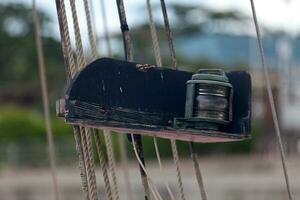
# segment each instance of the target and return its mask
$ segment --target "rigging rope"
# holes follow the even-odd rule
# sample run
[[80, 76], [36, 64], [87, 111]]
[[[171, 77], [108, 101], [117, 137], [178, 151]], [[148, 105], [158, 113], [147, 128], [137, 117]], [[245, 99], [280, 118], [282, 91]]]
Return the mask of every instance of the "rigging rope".
[[[93, 159], [93, 155], [92, 142], [90, 132], [88, 128], [81, 127], [80, 132], [82, 139], [84, 159], [86, 167], [87, 178], [89, 187], [90, 197], [90, 198], [94, 199], [98, 199], [97, 194], [96, 182], [95, 169], [95, 164]], [[78, 22], [77, 12], [75, 2], [75, 0], [70, 0], [71, 9], [75, 35], [76, 46], [77, 58], [77, 62], [80, 69], [84, 68], [86, 64], [86, 62], [84, 56], [82, 43], [79, 25]]]
[[[76, 70], [76, 68], [73, 56], [71, 47], [69, 31], [65, 7], [64, 0], [56, 0], [56, 7], [59, 25], [60, 32], [62, 43], [62, 49], [64, 57], [65, 62], [65, 66], [67, 73], [68, 77], [67, 75], [68, 80], [75, 76]], [[74, 136], [76, 148], [76, 154], [78, 158], [79, 164], [80, 175], [81, 177], [82, 187], [85, 197], [86, 200], [89, 200], [89, 192], [88, 188], [86, 171], [85, 166], [83, 159], [83, 155], [81, 139], [79, 127], [78, 126], [74, 126]]]
[[86, 22], [88, 30], [89, 41], [92, 51], [93, 60], [97, 58], [97, 50], [95, 37], [94, 32], [92, 27], [91, 16], [89, 6], [88, 0], [83, 0], [84, 4], [84, 8], [86, 16]]
[[112, 200], [113, 200], [112, 191], [111, 192], [111, 187], [107, 170], [107, 163], [105, 158], [104, 147], [101, 142], [100, 137], [99, 130], [95, 130], [94, 135], [95, 140], [98, 153], [98, 155], [102, 171], [104, 179], [106, 195], [107, 195], [107, 199]]
[[[109, 132], [106, 132], [106, 130], [104, 130], [104, 137], [106, 142], [108, 159], [109, 167], [110, 170], [112, 174], [112, 178], [113, 188], [114, 193], [113, 194], [115, 199], [119, 199], [119, 193], [117, 181], [117, 177], [115, 171], [115, 163], [113, 149], [111, 140], [111, 136]], [[91, 17], [90, 15], [88, 1], [86, 0], [84, 0], [85, 11], [87, 20], [89, 35], [88, 33], [91, 48], [92, 48], [93, 59], [96, 59], [97, 55], [97, 46], [96, 48], [95, 42], [92, 24], [91, 21]]]
[[158, 162], [161, 175], [163, 176], [164, 182], [168, 192], [172, 200], [176, 200], [175, 199], [174, 195], [171, 189], [170, 188], [169, 183], [168, 183], [166, 178], [165, 177], [163, 172], [161, 160], [159, 151], [156, 137], [152, 138], [154, 139], [154, 145], [155, 149]]
[[[167, 35], [168, 40], [168, 44], [172, 62], [174, 69], [177, 69], [177, 63], [175, 50], [173, 40], [173, 36], [170, 28], [167, 10], [166, 8], [165, 1], [161, 0], [161, 6], [164, 19], [165, 27], [165, 31]], [[198, 184], [199, 186], [201, 195], [203, 200], [206, 200], [207, 198], [199, 165], [199, 164], [196, 153], [194, 151], [193, 145], [194, 145], [191, 141], [189, 144], [191, 152], [191, 155], [193, 162], [196, 175]], [[176, 141], [172, 139], [171, 142], [172, 150], [173, 154], [174, 162], [176, 166], [177, 174], [178, 185], [180, 190], [180, 195], [182, 200], [185, 200], [184, 192], [183, 188], [183, 184], [182, 182], [178, 155], [176, 147]]]
[[199, 187], [200, 192], [201, 194], [202, 200], [207, 200], [207, 197], [204, 185], [202, 176], [199, 165], [197, 154], [195, 151], [194, 144], [195, 143], [191, 142], [190, 141], [189, 146], [191, 154], [191, 157], [193, 161], [196, 175], [197, 180]]
[[260, 55], [261, 62], [264, 74], [264, 77], [266, 81], [266, 85], [268, 96], [269, 101], [271, 109], [272, 116], [275, 129], [276, 135], [277, 140], [280, 151], [281, 160], [285, 179], [289, 200], [293, 200], [289, 182], [289, 178], [286, 164], [286, 160], [283, 146], [282, 142], [281, 133], [279, 125], [278, 118], [274, 101], [274, 97], [273, 96], [271, 82], [269, 76], [269, 74], [265, 59], [264, 51], [262, 43], [262, 39], [260, 29], [257, 18], [255, 4], [254, 5], [254, 0], [250, 0], [253, 19], [255, 27], [257, 39]]
[[[154, 22], [152, 8], [150, 0], [147, 0], [147, 6], [149, 18], [149, 22], [153, 48], [156, 62], [156, 65], [160, 67], [162, 66], [161, 55], [159, 44], [158, 40], [156, 27]], [[170, 140], [174, 163], [176, 166], [177, 176], [177, 180], [181, 198], [183, 200], [185, 200], [181, 175], [179, 163], [178, 153], [176, 145], [176, 140], [172, 139]], [[159, 164], [160, 170], [162, 173], [162, 168], [160, 160], [159, 149], [158, 151], [157, 140], [155, 136], [154, 139], [153, 137], [156, 153], [156, 154]], [[174, 199], [174, 196], [169, 186], [168, 182], [164, 181], [169, 194], [172, 199]], [[168, 30], [167, 35], [171, 35], [171, 32], [169, 26], [167, 25], [169, 27], [164, 30]], [[164, 13], [164, 18], [167, 17], [167, 12], [165, 8]], [[170, 54], [175, 56], [175, 52], [173, 48], [172, 51], [170, 47], [170, 51], [174, 53]], [[175, 64], [172, 66], [176, 66], [176, 61], [175, 59]], [[168, 22], [168, 19], [163, 20]]]
[[57, 176], [56, 161], [54, 145], [53, 138], [53, 134], [51, 125], [50, 110], [48, 92], [47, 85], [47, 81], [45, 67], [44, 55], [42, 42], [40, 30], [40, 21], [38, 13], [37, 13], [35, 0], [32, 1], [33, 9], [32, 7], [33, 16], [35, 31], [35, 38], [38, 58], [39, 72], [41, 87], [42, 96], [44, 113], [45, 123], [47, 136], [48, 148], [48, 152], [50, 160], [51, 171], [52, 177], [53, 187], [55, 199], [58, 200], [59, 198], [59, 193], [58, 189]]
[[105, 129], [104, 130], [104, 136], [107, 147], [108, 162], [110, 171], [111, 171], [112, 177], [113, 186], [113, 190], [114, 198], [118, 200], [119, 198], [119, 193], [115, 168], [114, 152], [113, 151], [111, 138], [110, 131]]
[[[126, 61], [132, 62], [133, 60], [133, 55], [131, 39], [129, 32], [129, 28], [127, 22], [124, 4], [123, 0], [116, 0], [116, 1], [118, 12], [121, 28], [124, 46], [125, 57]], [[149, 185], [147, 177], [143, 170], [141, 170], [142, 167], [140, 163], [139, 163], [142, 182], [144, 188], [145, 196], [145, 200], [150, 200], [149, 187]], [[140, 151], [139, 152], [142, 156], [143, 154], [141, 146], [141, 141], [139, 140], [135, 142], [133, 142], [133, 146], [135, 147], [137, 146], [138, 147]]]
[[158, 199], [162, 200], [162, 198], [159, 193], [154, 183], [150, 177], [149, 174], [146, 169], [143, 162], [142, 161], [138, 153], [138, 151], [136, 147], [136, 145], [134, 145], [136, 141], [135, 142], [134, 136], [135, 135], [131, 134], [132, 142], [135, 155], [140, 165], [143, 170], [143, 171], [146, 175], [147, 179], [148, 180], [150, 184], [149, 185], [151, 191], [153, 195], [156, 200]]
[[164, 20], [165, 27], [165, 31], [168, 39], [168, 44], [170, 52], [172, 62], [174, 69], [177, 69], [177, 63], [175, 50], [173, 42], [173, 36], [172, 32], [170, 28], [169, 22], [168, 15], [165, 2], [164, 0], [160, 0], [161, 4], [162, 11]]

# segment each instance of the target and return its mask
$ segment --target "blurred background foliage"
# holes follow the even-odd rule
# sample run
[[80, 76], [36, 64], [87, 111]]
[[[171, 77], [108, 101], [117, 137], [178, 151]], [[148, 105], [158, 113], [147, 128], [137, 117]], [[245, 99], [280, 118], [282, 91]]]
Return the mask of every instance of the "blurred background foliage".
[[[48, 163], [48, 159], [46, 147], [46, 136], [42, 111], [36, 51], [34, 39], [31, 9], [21, 4], [0, 4], [0, 129], [0, 163], [11, 163], [28, 166], [40, 166]], [[60, 41], [53, 37], [49, 28], [50, 19], [45, 12], [39, 11], [40, 15], [47, 74], [52, 114], [52, 124], [58, 162], [60, 164], [67, 164], [75, 160], [75, 149], [72, 131], [71, 127], [65, 124], [62, 119], [55, 118], [55, 100], [62, 96], [65, 83], [65, 74]], [[176, 38], [182, 36], [189, 37], [194, 34], [204, 34], [208, 31], [229, 30], [236, 27], [236, 23], [245, 27], [249, 19], [236, 11], [218, 12], [202, 7], [181, 6], [174, 4], [170, 6], [171, 14], [177, 18], [172, 26]], [[197, 144], [196, 148], [203, 154], [250, 153], [255, 150], [259, 129], [254, 122], [253, 131], [253, 139], [248, 141], [220, 144]], [[150, 38], [148, 24], [146, 22], [132, 28], [132, 34], [136, 58], [137, 61], [154, 63], [151, 40], [144, 38]], [[205, 58], [189, 59], [178, 53], [177, 58], [183, 70], [195, 71], [200, 66], [208, 67], [219, 66], [218, 62]], [[162, 24], [158, 22], [158, 32], [161, 44], [164, 65], [171, 66], [168, 55], [166, 38]], [[144, 137], [143, 138], [146, 159], [155, 157], [152, 138]], [[171, 157], [171, 148], [168, 140], [159, 139], [161, 157]], [[183, 156], [189, 156], [187, 144], [182, 142], [178, 142], [179, 153]], [[118, 144], [115, 133], [113, 139], [116, 157], [119, 158]], [[248, 69], [247, 64], [232, 65], [232, 69]], [[117, 43], [122, 46], [120, 34], [116, 34], [112, 36]], [[202, 15], [200, 21], [190, 19]], [[115, 57], [123, 57], [123, 53], [115, 53]], [[131, 148], [127, 148], [132, 158]], [[128, 147], [132, 144], [127, 142]]]

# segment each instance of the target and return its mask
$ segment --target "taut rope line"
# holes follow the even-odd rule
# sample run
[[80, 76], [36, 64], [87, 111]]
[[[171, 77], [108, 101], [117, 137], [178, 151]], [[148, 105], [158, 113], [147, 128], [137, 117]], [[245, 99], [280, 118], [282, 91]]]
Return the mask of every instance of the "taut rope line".
[[107, 169], [107, 163], [105, 159], [105, 155], [104, 150], [103, 152], [104, 147], [101, 142], [100, 137], [99, 130], [95, 130], [94, 135], [95, 140], [98, 153], [98, 155], [102, 171], [104, 179], [106, 195], [107, 195], [108, 200], [113, 200], [112, 192]]
[[[149, 21], [150, 31], [152, 39], [152, 43], [155, 57], [156, 65], [159, 67], [163, 66], [162, 65], [161, 53], [160, 51], [157, 33], [156, 27], [154, 22], [152, 8], [150, 0], [147, 0], [147, 8], [149, 17]], [[173, 159], [176, 166], [177, 176], [177, 180], [181, 198], [183, 200], [185, 199], [183, 190], [183, 186], [182, 182], [180, 169], [179, 165], [178, 150], [177, 152], [176, 142], [174, 139], [170, 139], [172, 152], [173, 155]], [[161, 173], [162, 173], [162, 167], [160, 159], [159, 150], [158, 151], [157, 141], [156, 137], [153, 137], [156, 154], [158, 161]], [[171, 198], [174, 199], [174, 194], [173, 194], [167, 181], [165, 180], [164, 180], [167, 190]], [[164, 30], [170, 30], [167, 33], [168, 36], [171, 35], [170, 29], [169, 27]], [[165, 13], [164, 16], [167, 16], [166, 11], [165, 9]], [[174, 66], [176, 66], [176, 59], [175, 62]], [[169, 19], [165, 19], [166, 22]], [[173, 48], [174, 54], [175, 56], [175, 52]], [[170, 51], [172, 52], [171, 48]], [[170, 54], [173, 55], [173, 53]]]
[[[65, 7], [64, 0], [56, 0], [56, 7], [59, 25], [59, 27], [62, 43], [62, 48], [65, 62], [65, 66], [67, 73], [68, 80], [69, 80], [74, 77], [77, 70], [76, 71], [76, 66], [74, 60], [71, 47], [69, 31], [66, 13]], [[76, 148], [76, 154], [78, 158], [79, 164], [80, 173], [82, 185], [82, 188], [85, 196], [85, 200], [89, 200], [89, 192], [88, 185], [87, 181], [86, 168], [83, 157], [83, 149], [81, 140], [80, 131], [78, 126], [74, 126], [73, 128], [74, 132], [74, 136]]]
[[255, 27], [257, 39], [260, 55], [261, 62], [264, 74], [264, 77], [266, 81], [266, 85], [268, 96], [269, 101], [271, 109], [273, 121], [275, 129], [276, 135], [277, 140], [280, 151], [281, 160], [285, 179], [288, 194], [289, 200], [293, 200], [292, 196], [289, 182], [289, 178], [285, 160], [286, 160], [283, 146], [282, 142], [281, 133], [279, 125], [278, 118], [274, 101], [274, 99], [272, 91], [271, 81], [270, 81], [268, 69], [265, 61], [264, 48], [263, 50], [262, 39], [260, 29], [257, 18], [254, 0], [250, 0], [252, 12], [253, 19]]
[[[170, 28], [168, 16], [166, 7], [165, 2], [164, 0], [161, 0], [161, 6], [164, 19], [165, 26], [165, 30], [167, 35], [169, 48], [172, 62], [174, 68], [177, 69], [177, 63], [175, 50], [173, 41], [173, 37], [172, 32]], [[189, 144], [190, 149], [191, 157], [193, 161], [195, 171], [201, 195], [203, 200], [206, 200], [207, 198], [202, 176], [200, 169], [199, 164], [196, 153], [194, 150], [194, 145], [191, 141]], [[177, 178], [180, 191], [181, 200], [185, 200], [185, 198], [181, 176], [180, 166], [179, 161], [178, 154], [176, 146], [176, 141], [173, 139], [171, 139], [171, 143], [174, 161], [174, 162], [176, 166], [177, 174]]]
[[36, 46], [37, 50], [38, 58], [39, 72], [41, 87], [42, 96], [44, 113], [45, 123], [47, 136], [48, 148], [48, 152], [50, 160], [51, 171], [52, 177], [53, 187], [55, 199], [58, 200], [59, 198], [59, 193], [58, 189], [57, 176], [56, 161], [54, 145], [53, 138], [53, 134], [51, 124], [50, 110], [48, 93], [47, 86], [47, 81], [45, 67], [44, 54], [42, 44], [40, 29], [40, 25], [38, 13], [37, 13], [35, 0], [32, 1], [33, 9], [32, 7], [34, 21]]
[[[89, 188], [90, 196], [93, 200], [97, 200], [98, 198], [96, 185], [95, 166], [93, 156], [92, 142], [90, 132], [88, 128], [80, 127], [80, 132], [82, 140], [84, 158], [86, 169], [87, 177]], [[77, 59], [77, 63], [80, 69], [84, 68], [86, 64], [86, 62], [84, 56], [82, 43], [79, 25], [78, 22], [77, 12], [75, 2], [75, 0], [70, 0], [71, 9], [75, 35], [76, 45]]]
[[105, 129], [104, 130], [104, 136], [107, 147], [108, 162], [110, 171], [111, 171], [112, 176], [113, 188], [113, 195], [116, 200], [120, 199], [119, 198], [119, 193], [117, 181], [117, 178], [115, 170], [115, 166], [114, 153], [113, 151], [111, 138], [110, 131]]
[[[118, 11], [119, 19], [121, 27], [122, 34], [124, 46], [125, 57], [126, 61], [132, 62], [133, 60], [133, 54], [132, 49], [131, 38], [129, 32], [129, 28], [127, 22], [124, 4], [123, 0], [116, 0], [117, 7]], [[147, 178], [146, 174], [142, 169], [141, 163], [139, 163], [141, 178], [144, 189], [145, 195], [145, 200], [150, 200], [149, 184]], [[138, 152], [141, 156], [139, 156], [139, 159], [142, 155], [143, 156], [141, 140], [142, 139], [140, 139], [132, 143], [135, 148], [137, 146], [140, 151]]]

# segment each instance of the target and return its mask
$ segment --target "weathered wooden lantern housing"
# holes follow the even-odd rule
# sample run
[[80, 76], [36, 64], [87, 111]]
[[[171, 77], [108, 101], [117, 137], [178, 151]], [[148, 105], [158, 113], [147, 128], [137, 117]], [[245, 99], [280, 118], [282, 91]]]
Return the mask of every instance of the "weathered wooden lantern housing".
[[135, 133], [165, 138], [173, 138], [179, 140], [198, 142], [222, 142], [248, 139], [250, 135], [251, 119], [251, 79], [249, 73], [242, 71], [234, 71], [225, 73], [221, 70], [201, 70], [195, 74], [188, 72], [156, 67], [152, 65], [127, 62], [108, 58], [104, 58], [94, 61], [76, 75], [69, 85], [64, 99], [57, 101], [57, 114], [65, 118], [67, 123], [97, 128], [106, 128], [114, 130], [120, 133]]

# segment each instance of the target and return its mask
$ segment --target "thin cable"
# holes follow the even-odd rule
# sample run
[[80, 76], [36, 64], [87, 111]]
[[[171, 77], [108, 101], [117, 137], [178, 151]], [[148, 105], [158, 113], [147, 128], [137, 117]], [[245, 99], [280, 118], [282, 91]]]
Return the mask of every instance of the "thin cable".
[[279, 126], [278, 118], [274, 101], [274, 99], [272, 91], [271, 81], [270, 81], [268, 69], [266, 65], [264, 51], [262, 43], [262, 39], [260, 29], [257, 18], [256, 12], [255, 5], [253, 0], [250, 0], [252, 12], [253, 19], [255, 27], [257, 39], [260, 55], [261, 63], [263, 68], [265, 80], [266, 80], [267, 89], [268, 97], [271, 109], [273, 121], [275, 129], [278, 144], [280, 151], [281, 160], [284, 174], [289, 200], [293, 200], [289, 182], [289, 178], [285, 159], [286, 160], [283, 146], [282, 141], [281, 134]]
[[154, 183], [150, 177], [140, 157], [138, 154], [138, 153], [135, 143], [136, 145], [135, 141], [134, 136], [135, 135], [131, 134], [132, 142], [135, 155], [139, 163], [143, 170], [146, 175], [147, 179], [148, 180], [150, 184], [149, 184], [151, 192], [152, 192], [155, 199], [160, 199], [162, 200], [162, 198], [157, 189]]
[[107, 151], [109, 167], [110, 170], [112, 175], [113, 185], [114, 198], [118, 200], [119, 198], [119, 192], [118, 187], [117, 178], [115, 170], [116, 167], [115, 166], [114, 154], [112, 146], [111, 136], [109, 130], [104, 129], [104, 136], [107, 147]]
[[[62, 48], [65, 62], [65, 66], [69, 80], [75, 76], [76, 71], [76, 67], [73, 56], [71, 46], [69, 32], [68, 24], [66, 15], [66, 11], [65, 7], [64, 0], [56, 0], [56, 7], [59, 24], [60, 33], [62, 42]], [[78, 126], [74, 126], [74, 135], [76, 150], [76, 154], [78, 158], [79, 163], [79, 167], [82, 185], [82, 188], [85, 196], [85, 200], [90, 200], [89, 195], [90, 197], [88, 186], [87, 176], [86, 171], [86, 167], [84, 161], [83, 150], [80, 133], [80, 129]]]
[[97, 57], [97, 53], [98, 55], [97, 51], [96, 42], [94, 32], [92, 26], [91, 16], [90, 11], [89, 4], [88, 0], [83, 0], [84, 4], [84, 8], [86, 17], [86, 22], [88, 30], [88, 35], [89, 41], [92, 51], [93, 60], [95, 60]]
[[54, 145], [53, 138], [53, 134], [51, 125], [50, 110], [48, 92], [47, 85], [47, 81], [45, 69], [44, 53], [43, 50], [40, 29], [40, 20], [36, 9], [36, 5], [35, 0], [33, 0], [32, 3], [32, 9], [34, 22], [35, 32], [35, 38], [38, 57], [39, 72], [41, 87], [42, 96], [44, 112], [45, 123], [47, 136], [48, 148], [48, 152], [50, 160], [51, 171], [52, 177], [53, 187], [55, 199], [58, 200], [59, 198], [59, 193], [58, 189], [57, 176], [56, 161]]
[[99, 130], [95, 130], [94, 135], [95, 140], [98, 153], [100, 163], [104, 179], [105, 185], [105, 189], [107, 197], [107, 199], [112, 200], [113, 200], [112, 192], [110, 183], [107, 168], [107, 163], [104, 155], [105, 155], [103, 148], [104, 149], [103, 143], [102, 145], [100, 138]]
[[192, 161], [193, 159], [194, 167], [195, 171], [198, 184], [202, 199], [203, 200], [207, 200], [207, 197], [203, 181], [202, 175], [200, 169], [197, 155], [195, 151], [194, 144], [195, 143], [190, 142], [189, 145]]
[[160, 0], [161, 4], [162, 11], [164, 20], [165, 27], [165, 31], [168, 39], [168, 44], [173, 67], [175, 68], [173, 69], [177, 69], [177, 63], [175, 50], [173, 40], [173, 36], [172, 32], [170, 28], [169, 22], [168, 15], [165, 2], [164, 0]]
[[155, 150], [159, 166], [160, 172], [162, 174], [165, 185], [170, 196], [172, 200], [176, 200], [175, 199], [174, 195], [171, 189], [170, 190], [169, 182], [168, 184], [166, 177], [165, 179], [164, 174], [163, 172], [161, 160], [159, 151], [156, 137], [153, 137]]

